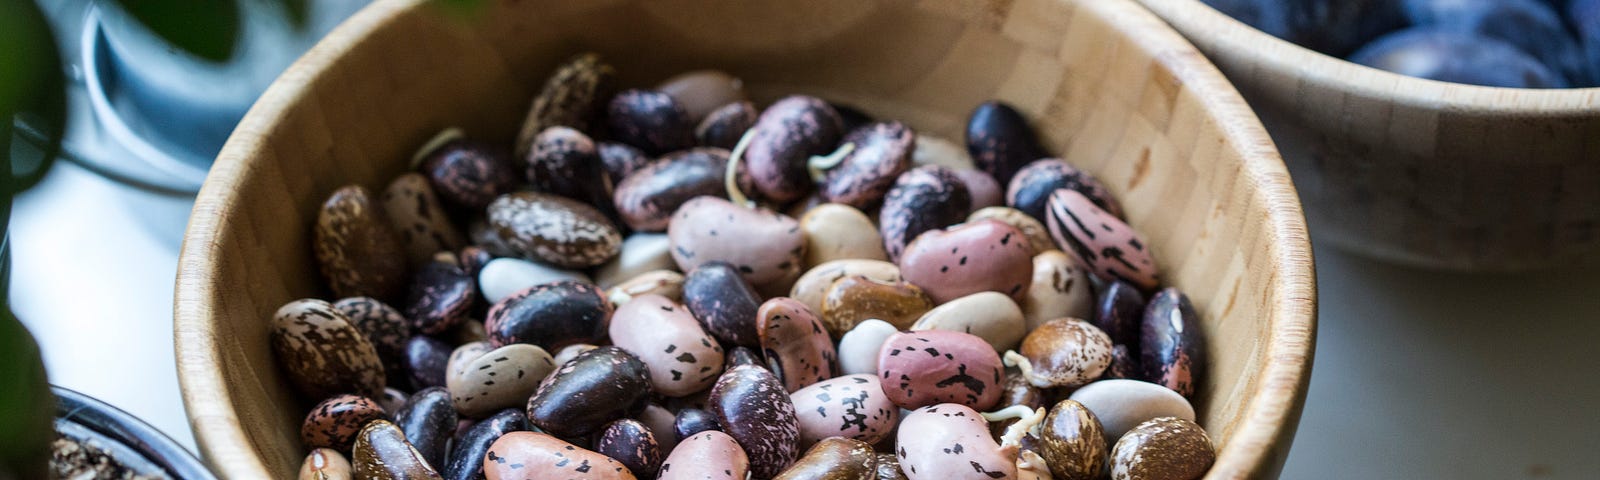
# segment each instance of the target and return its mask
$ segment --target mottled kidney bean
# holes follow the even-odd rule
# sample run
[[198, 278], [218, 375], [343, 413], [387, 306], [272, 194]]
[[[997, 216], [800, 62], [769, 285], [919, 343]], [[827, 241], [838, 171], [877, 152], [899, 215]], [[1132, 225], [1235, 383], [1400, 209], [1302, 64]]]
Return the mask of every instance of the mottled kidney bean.
[[607, 124], [613, 139], [637, 147], [649, 155], [659, 155], [689, 147], [693, 144], [693, 129], [695, 124], [681, 105], [671, 96], [661, 92], [634, 89], [624, 91], [614, 96], [607, 108]]
[[372, 297], [349, 297], [335, 302], [332, 306], [346, 316], [347, 321], [363, 333], [374, 347], [383, 364], [391, 384], [403, 384], [395, 380], [404, 378], [405, 343], [412, 335], [410, 321], [398, 310]]
[[1144, 311], [1140, 341], [1140, 362], [1142, 369], [1141, 379], [1165, 386], [1186, 397], [1192, 397], [1207, 378], [1207, 349], [1197, 314], [1186, 296], [1176, 289], [1169, 287], [1156, 293]]
[[527, 431], [531, 428], [522, 409], [504, 409], [475, 424], [464, 433], [454, 444], [444, 476], [446, 480], [480, 480], [484, 478], [483, 474], [484, 458], [492, 443], [507, 434], [513, 432]]
[[864, 210], [869, 210], [876, 207], [900, 175], [911, 168], [911, 156], [916, 139], [915, 134], [910, 128], [899, 122], [872, 123], [849, 132], [843, 139], [843, 143], [854, 147], [837, 164], [827, 171], [819, 186], [821, 193], [828, 202], [845, 204]]
[[309, 398], [325, 398], [338, 393], [354, 393], [371, 398], [381, 394], [385, 386], [385, 369], [372, 343], [342, 313], [325, 301], [313, 299], [302, 299], [289, 302], [276, 311], [271, 325], [270, 340], [274, 355], [297, 390]]
[[1033, 385], [1040, 388], [1065, 387], [1077, 387], [1097, 379], [1111, 363], [1112, 344], [1110, 339], [1105, 333], [1086, 321], [1069, 318], [1062, 318], [1047, 322], [1029, 333], [1023, 340], [1019, 353], [1006, 352], [1007, 365], [1014, 364]]
[[863, 321], [877, 319], [885, 321], [897, 328], [908, 329], [920, 317], [934, 307], [935, 303], [922, 289], [911, 283], [902, 281], [885, 282], [858, 275], [853, 275], [839, 279], [828, 290], [823, 300], [822, 314], [824, 324], [832, 335], [841, 336]]
[[924, 232], [942, 228], [962, 221], [969, 212], [971, 197], [965, 185], [952, 170], [939, 166], [921, 166], [908, 171], [900, 176], [888, 193], [879, 214], [879, 226], [890, 261], [897, 261], [907, 244]]
[[323, 400], [313, 407], [302, 422], [300, 437], [304, 445], [311, 448], [329, 448], [340, 451], [349, 451], [358, 433], [368, 422], [389, 417], [383, 407], [373, 400], [362, 396], [343, 394]]
[[408, 173], [395, 178], [385, 189], [381, 197], [385, 212], [407, 253], [410, 262], [415, 265], [428, 261], [436, 252], [459, 249], [466, 240], [447, 216], [427, 178], [419, 173]]
[[645, 424], [633, 419], [619, 419], [607, 425], [600, 433], [595, 444], [595, 451], [615, 460], [630, 470], [637, 478], [654, 478], [665, 456], [652, 431]]
[[966, 131], [967, 149], [979, 169], [990, 174], [999, 182], [1010, 182], [1017, 171], [1030, 162], [1046, 156], [1027, 120], [1011, 106], [996, 100], [978, 105], [969, 118]]
[[870, 477], [879, 480], [906, 480], [906, 477], [901, 470], [896, 454], [890, 453], [877, 453], [876, 458], [875, 477]]
[[819, 381], [834, 377], [839, 369], [836, 350], [831, 338], [817, 315], [803, 304], [791, 298], [779, 297], [768, 300], [759, 307], [757, 314], [757, 326], [764, 356], [770, 369], [791, 392]]
[[611, 306], [597, 286], [571, 281], [559, 281], [534, 286], [504, 299], [490, 309], [485, 325], [491, 343], [496, 347], [514, 343], [532, 343], [550, 352], [575, 343], [597, 343], [605, 337], [612, 312]]
[[564, 268], [587, 268], [602, 264], [619, 253], [622, 241], [621, 233], [604, 214], [590, 205], [565, 197], [536, 192], [522, 191], [501, 196], [489, 205], [487, 212], [493, 238], [487, 240], [504, 248], [513, 256], [541, 261]]
[[723, 431], [738, 442], [750, 459], [751, 473], [755, 478], [771, 478], [796, 459], [798, 438], [798, 422], [793, 403], [781, 382], [770, 372], [764, 368], [740, 365], [725, 372], [712, 389], [708, 407], [716, 417]]
[[756, 315], [761, 303], [760, 297], [732, 265], [722, 262], [714, 262], [701, 265], [691, 270], [685, 278], [683, 288], [684, 303], [709, 332], [721, 340], [732, 344], [749, 347], [759, 347], [760, 339], [756, 323]]
[[596, 208], [609, 218], [616, 218], [611, 195], [612, 183], [594, 142], [582, 132], [565, 126], [552, 126], [539, 133], [535, 138], [533, 148], [526, 158], [525, 175], [532, 186], [538, 191], [551, 193], [576, 200]]
[[1195, 479], [1204, 476], [1216, 459], [1214, 447], [1207, 433], [1191, 420], [1173, 417], [1160, 417], [1144, 422], [1123, 435], [1113, 448], [1111, 455], [1111, 476], [1113, 480], [1162, 480]]
[[648, 367], [636, 357], [624, 350], [613, 345], [586, 351], [561, 366], [541, 383], [527, 405], [528, 418], [531, 424], [543, 430], [564, 438], [575, 438], [592, 434], [609, 422], [623, 417], [649, 394], [651, 381]]
[[700, 391], [712, 385], [723, 371], [724, 352], [718, 343], [701, 326], [688, 309], [656, 294], [636, 298], [619, 308], [613, 317], [609, 330], [613, 344], [635, 355], [649, 367], [653, 391], [662, 395], [677, 397]]
[[898, 282], [902, 280], [898, 266], [888, 262], [877, 260], [851, 259], [832, 261], [812, 267], [796, 281], [787, 296], [803, 302], [815, 312], [822, 312], [826, 295], [836, 281], [848, 276], [857, 275], [884, 282]]
[[408, 277], [409, 263], [398, 235], [393, 230], [381, 204], [366, 188], [356, 185], [349, 185], [333, 192], [321, 206], [313, 233], [314, 252], [325, 280], [337, 296], [370, 296], [389, 301], [403, 295]]
[[1036, 255], [1033, 259], [1033, 278], [1021, 305], [1027, 326], [1030, 330], [1052, 319], [1066, 317], [1094, 319], [1094, 293], [1088, 269], [1080, 265], [1070, 256], [1058, 250], [1053, 249]]
[[564, 125], [583, 131], [589, 131], [595, 118], [604, 112], [605, 103], [614, 89], [615, 69], [593, 52], [586, 52], [574, 56], [562, 65], [548, 78], [535, 98], [523, 122], [517, 138], [517, 156], [523, 156], [530, 152], [536, 135], [551, 126]]
[[1064, 480], [1096, 480], [1102, 473], [1106, 464], [1108, 449], [1099, 420], [1081, 403], [1069, 399], [1052, 406], [1042, 426], [1038, 451], [1046, 461], [1053, 478]]
[[503, 148], [484, 142], [468, 140], [454, 140], [442, 145], [425, 155], [420, 167], [443, 202], [465, 211], [481, 211], [498, 196], [511, 192], [515, 188], [518, 176], [514, 170], [509, 152]]
[[500, 437], [489, 448], [483, 460], [484, 472], [488, 480], [632, 480], [636, 478], [624, 465], [602, 454], [578, 447], [551, 435], [533, 432], [511, 432]]
[[429, 465], [443, 466], [446, 456], [448, 443], [452, 437], [459, 419], [447, 390], [441, 387], [430, 387], [419, 391], [411, 395], [406, 405], [402, 407], [395, 417], [395, 423], [404, 433], [408, 442], [418, 450]]
[[1070, 189], [1085, 195], [1092, 203], [1118, 217], [1122, 216], [1122, 207], [1098, 179], [1060, 159], [1048, 158], [1031, 162], [1012, 179], [1007, 187], [1006, 205], [1026, 213], [1041, 222], [1048, 221], [1047, 209], [1050, 196], [1058, 189]]
[[884, 342], [878, 358], [879, 378], [884, 382], [883, 387], [890, 400], [902, 408], [913, 409], [940, 403], [957, 403], [985, 411], [995, 405], [1002, 393], [1003, 367], [994, 349], [982, 338], [962, 332], [942, 331], [898, 332]]
[[901, 470], [909, 480], [989, 480], [1014, 478], [1016, 474], [1014, 453], [1008, 455], [990, 434], [986, 421], [978, 412], [965, 405], [946, 403], [918, 408], [903, 419], [898, 432], [896, 453]]
[[844, 132], [841, 119], [835, 110], [825, 102], [813, 97], [796, 95], [780, 99], [765, 110], [750, 131], [748, 145], [744, 155], [760, 196], [776, 203], [788, 203], [801, 198], [810, 191], [813, 183], [807, 170], [807, 163], [811, 156], [826, 154], [833, 150]]

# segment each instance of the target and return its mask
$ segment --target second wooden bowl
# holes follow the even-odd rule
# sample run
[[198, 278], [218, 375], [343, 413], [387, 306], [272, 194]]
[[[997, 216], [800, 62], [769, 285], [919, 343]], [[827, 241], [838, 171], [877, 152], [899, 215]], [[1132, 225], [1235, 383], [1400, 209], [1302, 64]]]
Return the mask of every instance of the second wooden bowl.
[[1402, 264], [1464, 270], [1518, 270], [1600, 264], [1600, 88], [1538, 90], [1479, 87], [1402, 76], [1327, 56], [1272, 36], [1226, 16], [1196, 0], [1140, 0], [1196, 44], [1235, 83], [1266, 124], [1295, 177], [1316, 237], [1344, 248]]
[[1028, 0], [981, 3], [837, 0], [780, 3], [727, 0], [493, 1], [476, 15], [443, 14], [423, 0], [378, 1], [340, 27], [286, 72], [249, 113], [226, 145], [196, 203], [180, 262], [175, 311], [179, 371], [188, 412], [205, 459], [226, 478], [290, 478], [306, 452], [297, 438], [298, 425], [313, 399], [296, 398], [276, 364], [266, 334], [274, 309], [294, 298], [326, 296], [311, 253], [311, 229], [321, 201], [334, 189], [352, 183], [376, 188], [406, 169], [411, 152], [443, 127], [460, 126], [475, 137], [510, 141], [534, 92], [558, 63], [579, 51], [597, 51], [616, 65], [621, 84], [647, 86], [684, 69], [719, 68], [740, 76], [759, 103], [790, 93], [806, 93], [853, 104], [882, 118], [901, 119], [919, 131], [958, 140], [968, 114], [981, 101], [998, 98], [1014, 104], [1032, 118], [1049, 149], [1098, 175], [1118, 194], [1132, 223], [1144, 231], [1168, 282], [1188, 292], [1200, 314], [1212, 358], [1195, 406], [1219, 449], [1213, 478], [1272, 476], [1287, 454], [1309, 378], [1316, 303], [1311, 253], [1295, 191], [1265, 131], [1222, 75], [1176, 33], [1130, 0]]

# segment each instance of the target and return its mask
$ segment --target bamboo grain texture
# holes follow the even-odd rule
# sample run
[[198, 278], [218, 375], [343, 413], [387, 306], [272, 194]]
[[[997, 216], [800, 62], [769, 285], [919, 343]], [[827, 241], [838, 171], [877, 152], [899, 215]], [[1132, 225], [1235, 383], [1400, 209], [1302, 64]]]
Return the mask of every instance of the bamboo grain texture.
[[443, 14], [417, 0], [384, 0], [357, 14], [291, 67], [251, 110], [222, 151], [196, 204], [181, 256], [174, 312], [179, 373], [188, 413], [205, 460], [229, 479], [291, 477], [304, 455], [296, 432], [310, 401], [295, 397], [273, 360], [267, 343], [267, 321], [278, 306], [295, 298], [330, 295], [319, 279], [309, 245], [317, 207], [330, 191], [349, 183], [378, 187], [404, 170], [412, 151], [444, 126], [460, 126], [471, 136], [510, 142], [534, 91], [557, 63], [580, 50], [598, 51], [617, 67], [622, 85], [646, 86], [685, 69], [720, 68], [743, 78], [758, 103], [800, 92], [852, 104], [879, 117], [901, 119], [919, 131], [959, 141], [968, 112], [984, 99], [1003, 98], [1031, 117], [1048, 148], [1100, 177], [1120, 197], [1131, 221], [1149, 240], [1168, 283], [1187, 291], [1204, 320], [1212, 373], [1195, 407], [1220, 450], [1211, 478], [1275, 477], [1289, 448], [1309, 380], [1316, 321], [1315, 277], [1308, 237], [1294, 187], [1264, 128], [1219, 71], [1173, 30], [1131, 0], [887, 1], [748, 2], [731, 0], [496, 1], [479, 16]]

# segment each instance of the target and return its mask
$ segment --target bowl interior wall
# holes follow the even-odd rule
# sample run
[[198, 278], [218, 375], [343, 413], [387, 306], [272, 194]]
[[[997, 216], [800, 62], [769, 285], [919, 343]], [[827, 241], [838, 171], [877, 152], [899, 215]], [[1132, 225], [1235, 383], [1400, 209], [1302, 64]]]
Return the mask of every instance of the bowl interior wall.
[[[304, 454], [296, 432], [309, 403], [295, 396], [272, 359], [265, 326], [276, 307], [293, 298], [327, 296], [311, 254], [311, 230], [319, 204], [331, 190], [352, 182], [377, 190], [406, 167], [413, 150], [444, 126], [462, 126], [470, 136], [509, 142], [537, 88], [557, 63], [582, 50], [597, 51], [617, 67], [623, 87], [645, 87], [687, 68], [720, 68], [742, 77], [759, 103], [799, 92], [855, 105], [876, 116], [903, 120], [917, 130], [960, 142], [966, 116], [979, 102], [997, 98], [1012, 103], [1032, 118], [1050, 150], [1099, 176], [1123, 201], [1129, 218], [1148, 238], [1168, 283], [1188, 293], [1202, 317], [1211, 358], [1210, 375], [1197, 402], [1201, 420], [1220, 447], [1219, 466], [1238, 461], [1244, 473], [1287, 452], [1287, 441], [1268, 454], [1228, 449], [1235, 429], [1248, 419], [1247, 405], [1268, 387], [1260, 372], [1269, 359], [1269, 338], [1282, 333], [1273, 320], [1293, 316], [1301, 327], [1311, 319], [1310, 260], [1294, 195], [1280, 169], [1248, 169], [1245, 154], [1274, 156], [1253, 117], [1220, 115], [1205, 95], [1234, 94], [1191, 48], [1152, 16], [1128, 2], [1033, 0], [978, 3], [834, 0], [791, 3], [786, 1], [489, 1], [488, 11], [461, 16], [408, 2], [379, 2], [340, 28], [279, 80], [230, 140], [195, 213], [184, 261], [208, 261], [180, 279], [179, 309], [180, 360], [215, 355], [215, 373], [184, 365], [185, 376], [216, 375], [224, 386], [210, 393], [185, 380], [198, 435], [212, 465], [256, 465], [284, 478], [297, 468]], [[213, 323], [210, 333], [185, 328], [184, 312], [198, 312]], [[246, 442], [255, 454], [212, 448], [212, 443]], [[210, 422], [237, 421], [245, 435], [209, 428]], [[206, 396], [222, 397], [225, 408], [195, 405]], [[194, 244], [202, 231], [216, 232], [202, 245]], [[1262, 193], [1266, 183], [1282, 187], [1277, 195]], [[1308, 356], [1309, 345], [1290, 346]]]

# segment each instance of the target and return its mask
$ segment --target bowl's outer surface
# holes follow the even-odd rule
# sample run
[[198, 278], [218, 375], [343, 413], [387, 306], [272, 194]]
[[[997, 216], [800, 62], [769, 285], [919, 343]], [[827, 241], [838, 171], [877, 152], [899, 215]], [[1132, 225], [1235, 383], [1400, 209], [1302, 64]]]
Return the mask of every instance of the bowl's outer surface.
[[1327, 56], [1261, 32], [1194, 0], [1140, 0], [1197, 45], [1233, 81], [1264, 121], [1293, 173], [1317, 239], [1390, 261], [1420, 266], [1466, 270], [1520, 270], [1600, 264], [1600, 88], [1548, 90], [1491, 88], [1433, 81], [1394, 74]]
[[1267, 134], [1232, 87], [1202, 55], [1156, 17], [1127, 0], [1026, 0], [983, 2], [826, 0], [817, 2], [671, 1], [495, 1], [477, 15], [442, 14], [419, 0], [380, 1], [349, 20], [286, 72], [255, 106], [228, 142], [197, 201], [180, 261], [175, 312], [179, 373], [190, 418], [204, 456], [224, 478], [289, 478], [305, 454], [295, 434], [310, 399], [296, 399], [272, 359], [267, 338], [268, 319], [277, 306], [296, 298], [325, 295], [309, 246], [317, 206], [330, 191], [349, 182], [376, 188], [406, 168], [411, 151], [444, 126], [461, 125], [473, 136], [510, 141], [535, 90], [555, 65], [579, 50], [597, 50], [618, 67], [623, 85], [645, 86], [684, 69], [716, 67], [742, 77], [759, 102], [797, 91], [851, 103], [881, 117], [901, 119], [923, 132], [958, 139], [968, 111], [987, 98], [1006, 99], [1032, 118], [1048, 147], [1099, 176], [1119, 195], [1132, 222], [1144, 231], [1168, 282], [1188, 292], [1204, 320], [1212, 371], [1196, 403], [1203, 423], [1220, 447], [1213, 478], [1273, 476], [1287, 454], [1309, 378], [1315, 326], [1315, 280], [1308, 238], [1294, 188]]

